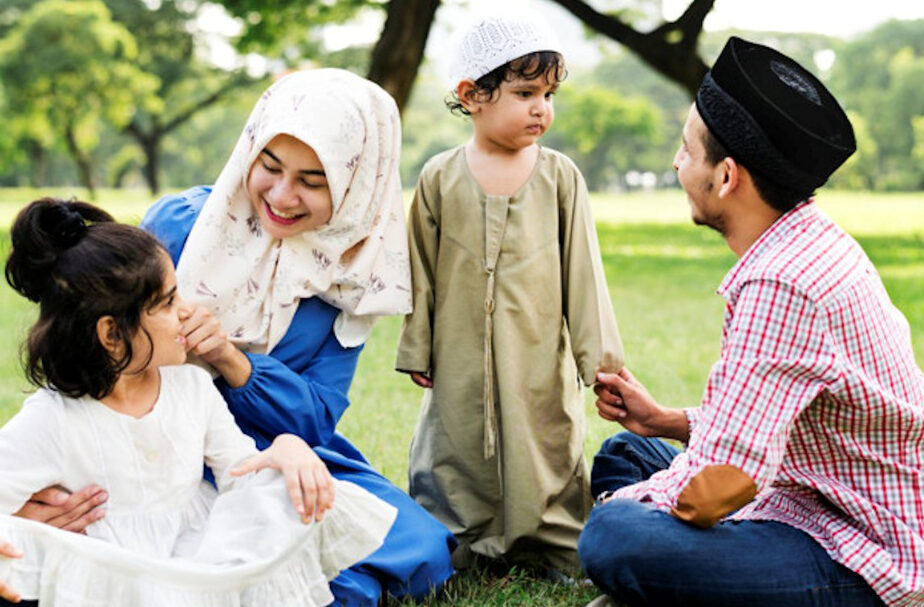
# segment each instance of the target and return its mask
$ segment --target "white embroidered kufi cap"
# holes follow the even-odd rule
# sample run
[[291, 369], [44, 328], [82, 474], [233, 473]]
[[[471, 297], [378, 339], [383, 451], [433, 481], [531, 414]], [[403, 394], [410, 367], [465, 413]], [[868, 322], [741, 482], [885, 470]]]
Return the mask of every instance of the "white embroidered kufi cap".
[[450, 74], [453, 89], [460, 81], [467, 79], [475, 81], [508, 62], [531, 53], [542, 51], [562, 52], [559, 41], [547, 24], [537, 18], [520, 15], [497, 15], [479, 19], [465, 31], [456, 46]]

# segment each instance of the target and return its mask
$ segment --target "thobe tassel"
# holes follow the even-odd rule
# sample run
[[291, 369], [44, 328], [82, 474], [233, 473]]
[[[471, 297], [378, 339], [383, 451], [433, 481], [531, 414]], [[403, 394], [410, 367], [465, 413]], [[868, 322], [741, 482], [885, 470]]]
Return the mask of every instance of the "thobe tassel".
[[[503, 239], [509, 204], [509, 198], [500, 196], [488, 196], [485, 202], [485, 271], [487, 275], [485, 302], [484, 372], [484, 458], [489, 459], [496, 455], [498, 438], [498, 424], [495, 403], [493, 344], [493, 315], [495, 307], [495, 271]], [[498, 458], [498, 466], [500, 471], [500, 458]]]
[[494, 399], [494, 385], [493, 378], [494, 374], [493, 347], [494, 276], [493, 267], [487, 268], [488, 275], [487, 296], [485, 302], [484, 368], [484, 458], [489, 459], [495, 455], [497, 438], [497, 423]]

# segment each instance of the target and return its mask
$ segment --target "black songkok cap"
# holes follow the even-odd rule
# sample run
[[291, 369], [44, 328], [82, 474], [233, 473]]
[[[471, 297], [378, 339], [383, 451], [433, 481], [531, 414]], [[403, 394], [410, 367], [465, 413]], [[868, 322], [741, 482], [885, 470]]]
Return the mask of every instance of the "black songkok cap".
[[735, 159], [770, 181], [790, 189], [808, 192], [824, 184], [828, 178], [857, 148], [852, 127], [839, 103], [816, 77], [793, 60], [774, 49], [731, 36], [696, 94], [697, 109], [709, 130]]

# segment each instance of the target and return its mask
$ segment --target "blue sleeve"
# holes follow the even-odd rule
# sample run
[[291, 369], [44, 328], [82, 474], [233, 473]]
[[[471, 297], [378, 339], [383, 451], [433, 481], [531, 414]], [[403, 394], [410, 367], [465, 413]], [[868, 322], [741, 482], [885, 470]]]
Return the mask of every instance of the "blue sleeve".
[[232, 388], [220, 377], [216, 383], [241, 428], [256, 439], [259, 448], [265, 448], [279, 433], [293, 433], [303, 438], [310, 446], [327, 446], [333, 438], [337, 424], [349, 404], [348, 393], [362, 347], [346, 348], [340, 345], [331, 329], [338, 310], [316, 298], [302, 301], [285, 338], [269, 355], [246, 353], [252, 364], [252, 373], [246, 384], [238, 388]]
[[176, 266], [188, 236], [211, 190], [211, 186], [197, 186], [181, 193], [164, 196], [148, 209], [139, 225], [144, 230], [156, 237], [167, 250]]

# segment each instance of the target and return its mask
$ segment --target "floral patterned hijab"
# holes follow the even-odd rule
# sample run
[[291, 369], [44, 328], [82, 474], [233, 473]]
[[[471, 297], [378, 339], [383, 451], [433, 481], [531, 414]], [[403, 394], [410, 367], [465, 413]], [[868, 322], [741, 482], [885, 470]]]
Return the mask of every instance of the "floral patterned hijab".
[[[265, 91], [255, 106], [229, 160], [219, 176], [189, 236], [177, 268], [179, 290], [185, 299], [207, 306], [220, 321], [233, 342], [251, 352], [270, 352], [286, 333], [301, 299], [316, 296], [341, 310], [333, 326], [336, 337], [345, 348], [364, 343], [378, 315], [407, 314], [411, 309], [410, 273], [404, 211], [398, 166], [400, 153], [400, 120], [394, 100], [376, 84], [341, 69], [323, 69], [290, 73]], [[245, 188], [249, 172], [262, 149], [278, 134], [287, 134], [312, 147], [323, 164], [332, 197], [333, 215], [326, 225], [283, 239], [273, 238], [262, 229]]]

